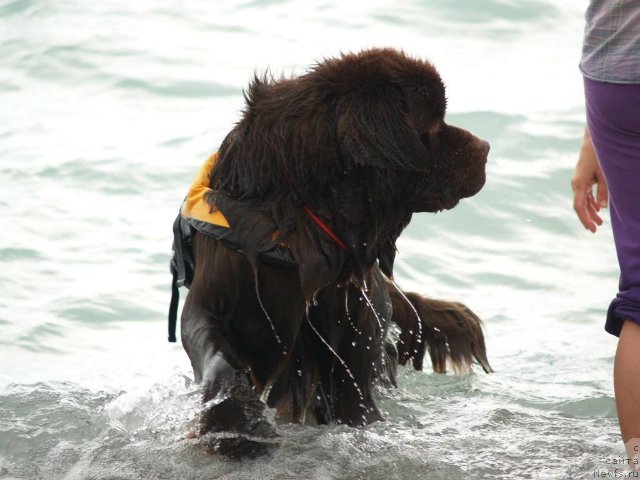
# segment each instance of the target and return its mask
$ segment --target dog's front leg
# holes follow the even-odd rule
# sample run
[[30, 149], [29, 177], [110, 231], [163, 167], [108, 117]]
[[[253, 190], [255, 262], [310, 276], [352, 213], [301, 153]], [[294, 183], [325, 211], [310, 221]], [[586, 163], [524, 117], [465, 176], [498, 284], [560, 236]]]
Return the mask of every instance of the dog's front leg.
[[194, 308], [194, 301], [188, 297], [183, 310], [181, 335], [184, 347], [190, 357], [196, 380], [202, 384], [204, 408], [200, 418], [199, 435], [206, 436], [206, 443], [216, 451], [230, 458], [239, 458], [254, 457], [268, 452], [278, 444], [273, 440], [277, 435], [275, 429], [266, 419], [264, 413], [265, 405], [258, 397], [249, 379], [248, 368], [234, 353], [235, 351], [219, 331], [220, 323], [217, 319], [202, 313], [201, 309]]

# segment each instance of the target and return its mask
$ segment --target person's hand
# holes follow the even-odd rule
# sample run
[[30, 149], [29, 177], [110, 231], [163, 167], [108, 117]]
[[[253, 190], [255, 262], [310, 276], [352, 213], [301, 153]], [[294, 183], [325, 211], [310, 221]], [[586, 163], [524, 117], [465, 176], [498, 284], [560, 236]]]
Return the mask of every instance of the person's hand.
[[[606, 208], [608, 203], [608, 189], [605, 177], [600, 166], [587, 128], [585, 128], [585, 134], [579, 157], [571, 183], [574, 194], [574, 199], [573, 206], [579, 219], [585, 228], [594, 233], [598, 226], [602, 225], [603, 221], [598, 214], [601, 208]], [[596, 196], [594, 199], [593, 190], [593, 185], [597, 185], [597, 191]]]

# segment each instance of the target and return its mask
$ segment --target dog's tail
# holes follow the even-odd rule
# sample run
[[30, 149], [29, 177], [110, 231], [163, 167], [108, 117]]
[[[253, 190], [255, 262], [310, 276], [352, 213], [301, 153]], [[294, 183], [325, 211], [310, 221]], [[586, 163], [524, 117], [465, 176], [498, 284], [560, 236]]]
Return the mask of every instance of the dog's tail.
[[463, 304], [427, 298], [414, 293], [404, 293], [390, 283], [389, 288], [393, 309], [393, 320], [402, 330], [397, 344], [400, 364], [404, 365], [411, 359], [415, 369], [422, 370], [423, 360], [427, 349], [430, 355], [434, 373], [445, 373], [449, 364], [455, 373], [469, 372], [474, 361], [478, 363], [486, 373], [493, 372], [486, 355], [486, 350], [481, 320], [468, 308]]

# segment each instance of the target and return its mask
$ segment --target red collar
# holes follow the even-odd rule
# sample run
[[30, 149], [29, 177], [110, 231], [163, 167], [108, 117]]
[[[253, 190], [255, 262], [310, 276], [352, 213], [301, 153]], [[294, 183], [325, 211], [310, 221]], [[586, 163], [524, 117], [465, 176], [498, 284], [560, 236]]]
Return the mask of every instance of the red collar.
[[311, 218], [318, 226], [322, 230], [344, 251], [347, 252], [349, 251], [347, 245], [326, 225], [318, 216], [314, 214], [308, 206], [305, 206], [304, 208], [306, 212]]

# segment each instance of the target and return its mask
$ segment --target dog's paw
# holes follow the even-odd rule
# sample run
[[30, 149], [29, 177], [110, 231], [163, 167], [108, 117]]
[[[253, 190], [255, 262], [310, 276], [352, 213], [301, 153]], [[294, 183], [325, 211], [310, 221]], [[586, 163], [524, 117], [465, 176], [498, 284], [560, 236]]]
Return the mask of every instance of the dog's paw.
[[278, 434], [275, 426], [270, 423], [264, 415], [265, 405], [251, 392], [246, 392], [244, 386], [235, 386], [220, 394], [205, 404], [200, 420], [199, 435], [203, 444], [207, 449], [231, 459], [254, 458], [271, 453], [278, 447]]
[[244, 425], [245, 432], [231, 431], [226, 431], [210, 432], [202, 435], [200, 442], [207, 450], [231, 460], [253, 459], [273, 453], [279, 446], [279, 436], [274, 426], [265, 419], [254, 420], [250, 426]]

